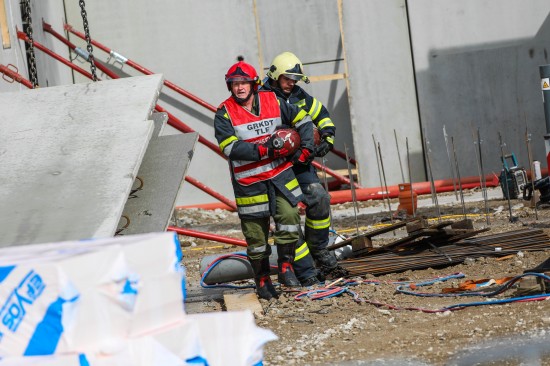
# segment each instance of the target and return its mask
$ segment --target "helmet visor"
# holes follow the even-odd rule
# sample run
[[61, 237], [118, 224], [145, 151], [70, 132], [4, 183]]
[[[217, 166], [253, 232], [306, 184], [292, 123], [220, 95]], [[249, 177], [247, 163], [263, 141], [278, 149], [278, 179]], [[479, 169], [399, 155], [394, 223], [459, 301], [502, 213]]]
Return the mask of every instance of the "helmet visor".
[[288, 78], [295, 81], [299, 81], [303, 79], [304, 75], [300, 74], [296, 74], [284, 73], [283, 75]]
[[237, 75], [233, 75], [226, 78], [226, 82], [245, 81], [250, 82], [254, 82], [255, 80], [247, 76]]

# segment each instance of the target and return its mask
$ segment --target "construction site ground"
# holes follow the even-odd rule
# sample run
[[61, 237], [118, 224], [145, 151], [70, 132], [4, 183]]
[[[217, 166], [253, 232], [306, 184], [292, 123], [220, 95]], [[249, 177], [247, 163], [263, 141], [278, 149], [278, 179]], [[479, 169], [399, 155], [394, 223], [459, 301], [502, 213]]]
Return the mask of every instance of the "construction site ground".
[[[550, 365], [550, 301], [519, 302], [497, 305], [467, 307], [460, 310], [435, 313], [427, 313], [416, 310], [396, 310], [362, 301], [355, 301], [349, 293], [321, 300], [294, 300], [295, 292], [285, 292], [278, 300], [260, 301], [266, 315], [256, 317], [257, 324], [274, 332], [280, 338], [264, 346], [264, 365]], [[446, 287], [455, 287], [464, 280], [496, 279], [520, 275], [525, 270], [536, 266], [550, 257], [550, 250], [534, 252], [522, 252], [505, 258], [483, 257], [466, 261], [462, 264], [439, 268], [431, 268], [377, 276], [368, 275], [362, 279], [378, 280], [381, 284], [362, 284], [350, 287], [360, 298], [401, 308], [411, 307], [436, 310], [454, 304], [489, 301], [488, 297], [422, 297], [396, 293], [397, 284], [387, 283], [391, 281], [411, 281], [418, 282], [462, 272], [466, 276], [422, 288], [422, 292], [439, 293]], [[542, 228], [546, 234], [550, 234], [550, 209], [539, 209], [537, 221], [534, 209], [529, 207], [529, 202], [520, 200], [504, 201], [500, 188], [489, 189], [490, 234], [532, 227]], [[367, 232], [389, 222], [389, 210], [379, 201], [358, 202], [357, 226], [352, 202], [333, 206], [332, 210], [334, 231], [342, 235], [352, 235], [357, 232]], [[185, 228], [238, 238], [242, 238], [237, 214], [221, 210], [209, 211], [197, 209], [177, 210], [177, 224]], [[205, 256], [243, 251], [243, 248], [190, 237], [180, 237], [186, 268], [189, 294], [200, 294], [200, 261]], [[189, 298], [186, 308], [188, 314], [226, 310], [220, 293], [227, 290], [220, 289], [201, 297]], [[464, 208], [476, 228], [486, 227], [485, 204], [480, 191], [466, 191]], [[463, 219], [463, 206], [452, 192], [438, 195], [440, 214], [447, 219], [458, 220]], [[419, 200], [418, 214], [430, 218], [437, 218], [437, 211], [429, 196], [421, 196]], [[375, 248], [406, 235], [405, 229], [373, 238]], [[516, 289], [512, 288], [497, 298], [513, 297]], [[511, 223], [509, 215], [510, 206], [517, 221]], [[390, 204], [394, 212], [398, 202], [395, 198]]]

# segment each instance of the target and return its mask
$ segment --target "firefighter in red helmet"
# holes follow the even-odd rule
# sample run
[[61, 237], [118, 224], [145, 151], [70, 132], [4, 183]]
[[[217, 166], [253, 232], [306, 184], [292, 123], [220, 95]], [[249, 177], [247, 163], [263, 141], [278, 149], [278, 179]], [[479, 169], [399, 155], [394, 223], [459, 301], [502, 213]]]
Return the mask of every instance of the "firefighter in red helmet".
[[[247, 243], [247, 255], [253, 270], [257, 295], [266, 300], [279, 296], [271, 282], [269, 257], [271, 253], [271, 247], [268, 243], [271, 216], [275, 221], [274, 243], [277, 249], [278, 259], [278, 279], [281, 284], [291, 287], [299, 287], [300, 283], [295, 276], [293, 266], [295, 248], [300, 236], [300, 217], [296, 206], [304, 197], [292, 169], [293, 164], [308, 164], [313, 155], [313, 126], [306, 112], [297, 107], [279, 100], [273, 92], [265, 91], [258, 91], [258, 76], [254, 67], [244, 61], [240, 61], [230, 67], [225, 77], [230, 96], [219, 106], [214, 119], [215, 136], [221, 150], [229, 160], [233, 188], [242, 230]], [[300, 136], [300, 148], [292, 154], [285, 148], [277, 149], [270, 142], [270, 137], [277, 129], [285, 126], [295, 128]]]

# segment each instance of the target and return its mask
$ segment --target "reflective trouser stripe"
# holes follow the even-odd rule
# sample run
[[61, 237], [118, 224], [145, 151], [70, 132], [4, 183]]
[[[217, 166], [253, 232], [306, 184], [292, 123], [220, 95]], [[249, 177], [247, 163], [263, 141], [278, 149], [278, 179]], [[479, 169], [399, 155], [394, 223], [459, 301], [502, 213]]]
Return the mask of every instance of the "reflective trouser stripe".
[[308, 218], [306, 218], [306, 223], [305, 221], [306, 226], [311, 228], [315, 230], [325, 229], [330, 227], [330, 217], [327, 217], [329, 218], [319, 220], [315, 220]]
[[277, 230], [291, 232], [299, 232], [300, 230], [300, 225], [292, 225], [276, 224]]
[[263, 204], [251, 206], [238, 206], [238, 213], [241, 214], [250, 214], [269, 211], [269, 204], [265, 203], [267, 204]]
[[251, 214], [269, 211], [269, 202], [268, 204], [269, 199], [267, 194], [258, 195], [249, 197], [237, 197], [236, 202], [238, 209], [239, 214]]
[[296, 248], [295, 254], [295, 258], [294, 260], [295, 262], [303, 258], [309, 254], [309, 249], [306, 242], [305, 242], [298, 248]]
[[247, 251], [252, 254], [260, 254], [265, 252], [267, 248], [267, 244], [263, 244], [265, 245], [257, 246], [251, 246], [247, 248]]

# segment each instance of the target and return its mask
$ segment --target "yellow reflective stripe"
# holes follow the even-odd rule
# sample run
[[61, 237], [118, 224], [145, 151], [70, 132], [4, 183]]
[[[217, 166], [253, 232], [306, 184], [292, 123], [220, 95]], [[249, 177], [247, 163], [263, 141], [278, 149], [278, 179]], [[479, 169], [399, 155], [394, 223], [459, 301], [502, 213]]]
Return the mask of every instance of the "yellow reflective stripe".
[[322, 129], [328, 127], [333, 127], [335, 126], [329, 117], [327, 117], [319, 121], [317, 125], [319, 129]]
[[303, 258], [309, 254], [310, 252], [306, 242], [304, 242], [300, 247], [295, 250], [295, 256], [294, 261], [297, 261]]
[[334, 137], [330, 136], [326, 136], [325, 139], [325, 140], [333, 145], [334, 145]]
[[308, 112], [308, 114], [313, 118], [311, 119], [315, 120], [319, 114], [321, 110], [322, 104], [315, 98], [313, 98], [313, 101], [312, 106]]
[[230, 119], [228, 113], [226, 113], [228, 112], [224, 113], [224, 118], [229, 120]]
[[302, 109], [301, 109], [296, 116], [292, 122], [293, 127], [297, 122], [298, 122], [302, 120], [308, 114]]
[[305, 99], [303, 99], [294, 104], [297, 106], [301, 108], [305, 106], [306, 102], [305, 103]]
[[309, 227], [315, 230], [324, 229], [330, 227], [330, 217], [328, 218], [319, 220], [315, 220], [307, 218], [305, 224]]
[[285, 187], [291, 191], [296, 188], [299, 184], [296, 178], [295, 178], [289, 182], [285, 184]]
[[267, 194], [263, 194], [261, 195], [254, 196], [248, 197], [240, 197], [236, 198], [236, 201], [237, 205], [244, 205], [257, 204], [264, 203], [269, 201], [268, 196]]
[[233, 142], [238, 140], [239, 139], [235, 136], [230, 136], [230, 137], [226, 139], [219, 144], [219, 146], [222, 152], [224, 150], [226, 146], [227, 146]]

